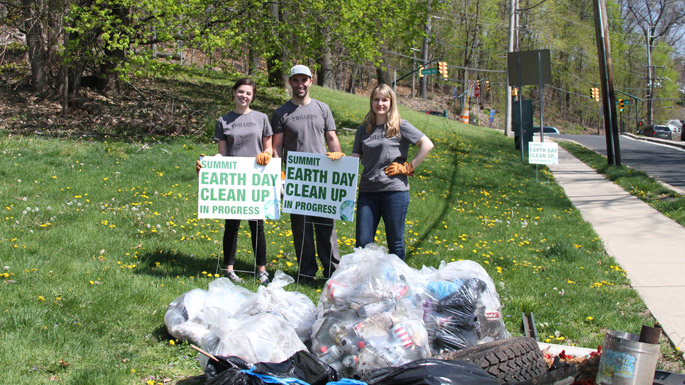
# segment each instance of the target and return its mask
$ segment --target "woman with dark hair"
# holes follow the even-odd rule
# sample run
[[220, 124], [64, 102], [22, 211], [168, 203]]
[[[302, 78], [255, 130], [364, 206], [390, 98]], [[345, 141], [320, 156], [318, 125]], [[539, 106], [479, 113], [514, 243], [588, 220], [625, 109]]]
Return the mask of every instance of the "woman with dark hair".
[[[263, 113], [250, 109], [250, 104], [254, 99], [256, 92], [256, 84], [251, 78], [242, 78], [237, 81], [233, 87], [233, 96], [234, 106], [233, 110], [218, 119], [215, 128], [214, 139], [218, 141], [218, 150], [220, 155], [224, 156], [247, 157], [256, 157], [256, 162], [261, 166], [267, 165], [272, 157], [272, 129], [267, 115]], [[223, 238], [223, 248], [224, 262], [226, 266], [225, 275], [234, 282], [239, 283], [244, 282], [233, 270], [235, 258], [240, 220], [226, 219], [225, 224], [225, 230]], [[261, 285], [269, 283], [269, 277], [265, 267], [266, 263], [266, 244], [263, 220], [249, 220], [253, 250], [255, 255], [257, 268], [257, 277]]]
[[[370, 96], [370, 110], [357, 130], [351, 156], [359, 157], [364, 168], [360, 178], [357, 206], [356, 233], [356, 246], [361, 247], [374, 242], [374, 237], [381, 218], [384, 222], [389, 252], [405, 260], [404, 235], [405, 221], [410, 199], [408, 178], [426, 157], [433, 147], [431, 140], [407, 121], [400, 119], [396, 96], [391, 87], [386, 84], [381, 84], [374, 89]], [[407, 161], [410, 144], [419, 147], [412, 161]]]

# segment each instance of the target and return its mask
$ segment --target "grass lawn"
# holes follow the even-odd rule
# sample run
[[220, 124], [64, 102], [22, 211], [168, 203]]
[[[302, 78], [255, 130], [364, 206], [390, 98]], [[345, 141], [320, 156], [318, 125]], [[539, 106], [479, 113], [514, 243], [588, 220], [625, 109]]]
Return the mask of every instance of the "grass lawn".
[[[189, 383], [189, 378], [202, 374], [195, 352], [185, 343], [171, 339], [162, 320], [170, 301], [193, 288], [204, 288], [219, 275], [223, 221], [197, 219], [197, 181], [193, 163], [200, 153], [214, 154], [217, 148], [208, 137], [174, 138], [148, 137], [138, 140], [20, 136], [0, 131], [0, 195], [2, 199], [0, 222], [0, 263], [2, 279], [0, 364], [5, 384], [134, 384]], [[436, 147], [411, 180], [411, 199], [406, 232], [408, 264], [417, 268], [468, 258], [482, 264], [498, 286], [506, 325], [512, 335], [521, 335], [521, 312], [534, 312], [540, 338], [553, 343], [592, 347], [602, 344], [607, 329], [639, 333], [641, 325], [655, 322], [615, 261], [608, 256], [590, 225], [584, 222], [557, 184], [537, 182], [535, 166], [522, 164], [512, 140], [493, 130], [465, 125], [450, 120], [402, 109], [402, 116], [429, 136]], [[294, 277], [297, 271], [288, 216], [279, 221], [266, 221], [269, 272], [280, 269]], [[356, 128], [368, 109], [368, 99], [314, 87], [313, 96], [330, 104], [339, 127]], [[253, 260], [247, 225], [242, 226], [236, 268], [251, 268]], [[354, 252], [354, 223], [339, 221], [338, 236], [342, 255]], [[268, 113], [286, 98], [281, 90], [267, 89], [257, 109]], [[683, 371], [676, 351], [664, 341], [660, 367]], [[354, 133], [339, 130], [343, 151], [350, 154]], [[300, 288], [317, 304], [320, 286]], [[227, 101], [217, 100], [216, 111], [224, 111]], [[542, 181], [547, 181], [548, 170], [541, 167]], [[386, 242], [382, 227], [377, 242]], [[246, 286], [253, 290], [257, 287], [249, 281]], [[208, 117], [208, 128], [215, 116]]]

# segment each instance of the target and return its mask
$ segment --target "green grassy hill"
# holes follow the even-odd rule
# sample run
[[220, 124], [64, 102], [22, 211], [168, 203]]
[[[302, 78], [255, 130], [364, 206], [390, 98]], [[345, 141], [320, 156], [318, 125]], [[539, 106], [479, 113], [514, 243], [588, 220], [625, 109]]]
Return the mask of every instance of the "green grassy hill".
[[[192, 383], [190, 377], [202, 374], [195, 352], [185, 343], [171, 339], [162, 319], [171, 300], [193, 288], [203, 288], [218, 276], [223, 221], [197, 219], [197, 182], [193, 163], [200, 153], [215, 154], [216, 146], [205, 137], [166, 139], [148, 137], [137, 141], [86, 138], [68, 139], [16, 135], [1, 131], [0, 136], [0, 196], [4, 197], [0, 222], [0, 259], [2, 286], [0, 327], [3, 337], [0, 354], [4, 382], [15, 384], [131, 384]], [[521, 312], [534, 312], [541, 338], [553, 343], [593, 347], [602, 344], [607, 329], [635, 332], [654, 321], [616, 262], [607, 254], [593, 229], [585, 223], [545, 168], [522, 164], [512, 140], [493, 130], [460, 124], [443, 118], [401, 109], [402, 116], [429, 136], [436, 147], [410, 182], [411, 196], [406, 235], [409, 265], [418, 268], [464, 259], [480, 262], [497, 284], [508, 330], [514, 335], [520, 334]], [[266, 221], [269, 272], [280, 269], [294, 277], [297, 271], [287, 214], [281, 221]], [[330, 104], [339, 127], [356, 128], [368, 109], [368, 99], [315, 87], [312, 96]], [[242, 225], [237, 268], [250, 269], [253, 261], [247, 225]], [[354, 223], [338, 222], [338, 237], [342, 254], [354, 252]], [[268, 113], [286, 98], [281, 90], [266, 89], [256, 108]], [[675, 352], [664, 342], [662, 366], [676, 365]], [[339, 130], [343, 152], [351, 152], [353, 132]], [[317, 287], [300, 287], [316, 304], [322, 283]], [[226, 100], [214, 100], [216, 111], [225, 110]], [[386, 243], [382, 227], [377, 241]]]

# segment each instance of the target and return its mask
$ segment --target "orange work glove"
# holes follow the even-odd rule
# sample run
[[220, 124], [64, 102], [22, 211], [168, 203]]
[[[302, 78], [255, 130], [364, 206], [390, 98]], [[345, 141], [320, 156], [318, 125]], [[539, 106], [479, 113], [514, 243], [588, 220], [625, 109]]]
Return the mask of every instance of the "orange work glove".
[[341, 152], [327, 152], [326, 155], [332, 160], [337, 160], [344, 156], [345, 156], [345, 154]]
[[268, 152], [263, 152], [259, 154], [258, 154], [256, 158], [256, 160], [257, 164], [261, 166], [265, 166], [268, 164], [272, 157]]
[[[199, 176], [200, 169], [201, 171], [202, 165], [200, 159], [199, 159], [197, 160], [196, 161], [196, 171]], [[200, 154], [200, 158], [204, 158], [205, 156], [205, 154]]]
[[410, 163], [406, 162], [402, 163], [393, 162], [384, 170], [387, 176], [405, 175], [412, 176], [414, 175], [414, 170]]

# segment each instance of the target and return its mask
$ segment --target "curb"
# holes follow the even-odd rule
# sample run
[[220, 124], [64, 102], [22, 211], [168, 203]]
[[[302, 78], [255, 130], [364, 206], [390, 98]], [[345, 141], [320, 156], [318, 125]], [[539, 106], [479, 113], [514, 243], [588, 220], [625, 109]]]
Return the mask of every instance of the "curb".
[[637, 140], [641, 140], [651, 142], [677, 147], [685, 149], [685, 141], [670, 140], [666, 139], [648, 137], [637, 135], [630, 133], [622, 133], [621, 135]]

